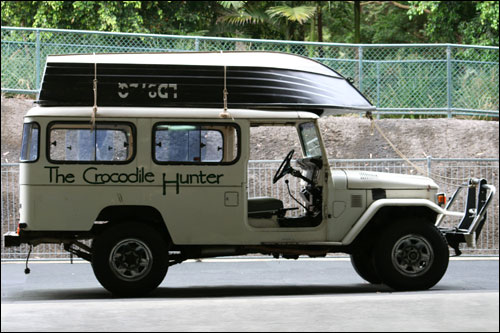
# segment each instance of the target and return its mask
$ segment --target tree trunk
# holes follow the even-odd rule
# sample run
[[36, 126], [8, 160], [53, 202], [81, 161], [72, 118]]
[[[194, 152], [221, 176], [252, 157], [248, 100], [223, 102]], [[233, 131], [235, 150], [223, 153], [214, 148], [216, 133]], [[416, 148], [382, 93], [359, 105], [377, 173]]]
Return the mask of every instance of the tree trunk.
[[323, 42], [323, 38], [322, 19], [322, 13], [320, 1], [318, 1], [317, 4], [317, 26], [318, 38], [318, 42]]
[[361, 1], [354, 1], [354, 14], [355, 34], [354, 43], [359, 44], [360, 44], [360, 26], [361, 6]]

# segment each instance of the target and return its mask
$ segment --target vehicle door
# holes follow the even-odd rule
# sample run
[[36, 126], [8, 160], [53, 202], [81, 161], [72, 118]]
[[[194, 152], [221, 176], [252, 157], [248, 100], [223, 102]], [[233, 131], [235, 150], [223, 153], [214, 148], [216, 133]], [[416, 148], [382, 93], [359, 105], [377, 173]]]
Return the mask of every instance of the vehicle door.
[[175, 244], [227, 244], [234, 243], [236, 237], [244, 232], [244, 224], [246, 193], [246, 159], [248, 148], [243, 144], [248, 127], [244, 120], [222, 120], [193, 122], [189, 121], [160, 121], [153, 124], [152, 143], [153, 164], [152, 168], [156, 178], [160, 180], [161, 188], [154, 193], [159, 200], [163, 218]]

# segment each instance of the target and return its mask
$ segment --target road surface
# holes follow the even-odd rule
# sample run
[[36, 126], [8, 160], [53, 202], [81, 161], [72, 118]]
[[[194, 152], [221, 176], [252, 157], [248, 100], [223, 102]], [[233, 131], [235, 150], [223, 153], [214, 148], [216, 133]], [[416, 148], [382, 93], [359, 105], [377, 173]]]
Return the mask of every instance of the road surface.
[[467, 258], [452, 259], [445, 277], [431, 290], [416, 292], [395, 292], [382, 285], [370, 285], [358, 277], [347, 258], [334, 258], [287, 260], [239, 258], [190, 261], [169, 268], [167, 276], [158, 289], [147, 298], [120, 299], [112, 297], [96, 280], [89, 264], [81, 261], [74, 264], [64, 263], [30, 262], [31, 275], [24, 275], [24, 263], [2, 263], [1, 331], [246, 331], [490, 331], [499, 331], [499, 258]]

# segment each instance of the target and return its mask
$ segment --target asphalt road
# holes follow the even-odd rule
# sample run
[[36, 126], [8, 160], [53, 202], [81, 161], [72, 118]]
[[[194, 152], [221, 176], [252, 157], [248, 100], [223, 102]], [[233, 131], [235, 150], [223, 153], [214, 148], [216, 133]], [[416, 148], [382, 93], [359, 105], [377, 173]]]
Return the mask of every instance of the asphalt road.
[[370, 285], [357, 276], [348, 259], [340, 258], [286, 260], [264, 259], [215, 259], [199, 262], [191, 261], [171, 267], [164, 282], [150, 297], [129, 299], [114, 298], [98, 284], [88, 263], [82, 262], [71, 265], [67, 263], [30, 263], [31, 275], [24, 275], [24, 263], [2, 263], [1, 280], [2, 299], [1, 310], [1, 331], [243, 331], [494, 331], [499, 332], [499, 263], [497, 258], [466, 258], [451, 261], [447, 272], [443, 279], [431, 290], [416, 292], [393, 292], [383, 285]]

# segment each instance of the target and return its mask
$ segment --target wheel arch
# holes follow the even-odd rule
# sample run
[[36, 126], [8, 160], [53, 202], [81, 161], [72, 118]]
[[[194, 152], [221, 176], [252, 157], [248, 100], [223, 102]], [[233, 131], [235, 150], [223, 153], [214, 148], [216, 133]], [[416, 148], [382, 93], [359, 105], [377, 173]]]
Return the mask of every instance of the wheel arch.
[[434, 223], [440, 211], [438, 206], [430, 202], [408, 202], [405, 204], [401, 202], [390, 202], [388, 199], [386, 203], [375, 203], [371, 205], [354, 225], [349, 232], [344, 238], [342, 242], [347, 245], [355, 247], [370, 244], [374, 241], [377, 233], [388, 225], [396, 221], [404, 221], [407, 217], [418, 218], [429, 223]]
[[106, 221], [102, 224], [94, 224], [94, 225], [91, 231], [96, 235], [106, 228], [110, 226], [125, 222], [135, 221], [148, 224], [152, 226], [160, 232], [171, 245], [172, 243], [172, 239], [162, 214], [155, 208], [151, 206], [139, 205], [117, 205], [113, 206], [108, 206], [101, 210], [97, 216], [96, 221]]

